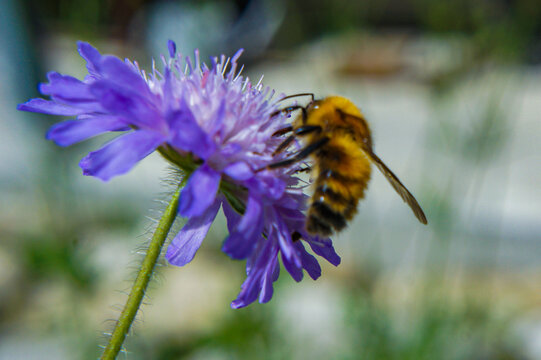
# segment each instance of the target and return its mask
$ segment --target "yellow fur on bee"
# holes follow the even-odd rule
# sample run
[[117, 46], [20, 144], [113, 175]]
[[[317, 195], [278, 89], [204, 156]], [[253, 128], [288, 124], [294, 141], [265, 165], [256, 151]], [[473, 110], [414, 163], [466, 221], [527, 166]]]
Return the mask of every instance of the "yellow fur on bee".
[[346, 220], [351, 220], [356, 211], [358, 201], [363, 198], [371, 175], [371, 163], [375, 162], [377, 166], [406, 203], [410, 206], [421, 223], [426, 224], [427, 220], [417, 201], [398, 179], [374, 153], [370, 128], [361, 111], [348, 99], [338, 96], [332, 96], [319, 100], [313, 100], [293, 122], [289, 131], [293, 130], [297, 134], [302, 136], [302, 140], [313, 161], [312, 172], [314, 179], [313, 194], [307, 216], [307, 229], [309, 233], [327, 236], [336, 231], [341, 231], [346, 225]]
[[[314, 185], [314, 194], [312, 202], [323, 202], [336, 213], [343, 214], [347, 219], [351, 218], [356, 211], [358, 200], [364, 197], [364, 192], [370, 179], [371, 171], [371, 162], [361, 147], [360, 141], [366, 136], [370, 136], [366, 122], [357, 120], [346, 122], [337, 110], [338, 109], [345, 114], [362, 118], [362, 114], [352, 102], [342, 97], [334, 96], [326, 98], [307, 110], [308, 116], [304, 125], [313, 125], [322, 127], [321, 133], [315, 132], [306, 136], [305, 139], [307, 144], [315, 142], [323, 136], [329, 139], [322, 149], [311, 156], [314, 161], [314, 166], [312, 172], [316, 177]], [[330, 171], [332, 176], [321, 175]], [[298, 120], [294, 123], [297, 127], [301, 125]], [[332, 197], [324, 189], [333, 193]]]

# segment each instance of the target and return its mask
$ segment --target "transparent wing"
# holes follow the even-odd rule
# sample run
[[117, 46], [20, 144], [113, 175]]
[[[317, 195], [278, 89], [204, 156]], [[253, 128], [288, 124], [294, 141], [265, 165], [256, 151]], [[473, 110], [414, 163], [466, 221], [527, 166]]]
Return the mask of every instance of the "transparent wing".
[[395, 190], [410, 207], [419, 221], [424, 224], [427, 224], [426, 216], [415, 198], [401, 182], [398, 178], [382, 161], [373, 151], [372, 142], [368, 125], [363, 116], [357, 116], [338, 111], [343, 118], [348, 119], [348, 118], [361, 123], [363, 128], [367, 130], [358, 133], [361, 137], [361, 147], [378, 168], [383, 174]]
[[367, 154], [371, 159], [377, 167], [383, 174], [398, 194], [400, 195], [404, 202], [408, 204], [419, 221], [424, 224], [427, 224], [427, 219], [422, 209], [417, 201], [413, 195], [409, 191], [401, 182], [398, 178], [382, 161], [373, 151], [365, 146], [364, 149]]

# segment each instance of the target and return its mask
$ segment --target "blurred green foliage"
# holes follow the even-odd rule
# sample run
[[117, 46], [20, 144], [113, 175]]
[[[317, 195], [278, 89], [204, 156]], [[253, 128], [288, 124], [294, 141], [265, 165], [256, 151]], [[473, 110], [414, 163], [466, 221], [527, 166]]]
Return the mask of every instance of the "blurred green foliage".
[[[347, 1], [349, 0], [321, 1], [298, 0], [290, 2], [277, 2], [286, 8], [286, 16], [279, 31], [275, 36], [272, 45], [275, 50], [296, 47], [300, 43], [333, 33], [342, 33], [356, 30], [360, 28], [389, 30], [394, 29], [407, 32], [429, 32], [437, 34], [463, 34], [471, 37], [474, 43], [477, 56], [487, 59], [495, 56], [512, 59], [517, 58], [536, 63], [541, 61], [539, 38], [541, 31], [541, 8], [537, 0], [517, 0], [513, 1], [499, 0], [487, 1], [447, 0], [411, 0], [407, 1], [391, 0]], [[80, 37], [91, 38], [97, 35], [127, 38], [134, 17], [145, 13], [145, 9], [160, 2], [151, 0], [120, 1], [48, 0], [24, 0], [24, 4], [35, 30], [47, 28], [52, 24]], [[237, 16], [241, 16], [251, 1], [242, 0], [228, 1], [224, 0], [186, 1], [177, 0], [169, 2], [187, 5], [200, 6], [204, 3], [228, 3], [236, 9]]]

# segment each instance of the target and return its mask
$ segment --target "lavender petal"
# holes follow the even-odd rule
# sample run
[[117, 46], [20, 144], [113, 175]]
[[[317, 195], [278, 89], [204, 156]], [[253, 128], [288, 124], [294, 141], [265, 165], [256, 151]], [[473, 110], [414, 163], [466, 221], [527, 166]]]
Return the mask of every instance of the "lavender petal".
[[120, 136], [100, 149], [90, 153], [80, 161], [79, 165], [83, 170], [83, 174], [97, 177], [106, 182], [113, 177], [127, 172], [138, 162], [151, 153], [164, 141], [164, 137], [159, 133], [149, 131], [139, 130]]
[[150, 98], [153, 96], [146, 82], [140, 73], [137, 72], [125, 62], [115, 56], [107, 55], [101, 57], [100, 70], [101, 74], [118, 87], [129, 89], [134, 92], [145, 98]]
[[39, 98], [35, 98], [28, 101], [28, 102], [17, 105], [17, 110], [24, 111], [65, 116], [71, 116], [83, 114], [87, 111], [84, 110], [50, 101]]
[[282, 251], [281, 258], [282, 256], [282, 262], [285, 268], [291, 276], [296, 282], [300, 282], [302, 280], [303, 276], [302, 267], [296, 264], [288, 259]]
[[167, 44], [170, 57], [173, 58], [175, 56], [176, 52], [176, 45], [174, 41], [170, 40], [168, 40]]
[[276, 259], [278, 251], [278, 248], [271, 241], [267, 241], [264, 246], [258, 254], [253, 254], [256, 258], [254, 265], [251, 269], [250, 272], [241, 287], [241, 291], [236, 299], [231, 303], [231, 307], [236, 309], [237, 308], [245, 307], [256, 300], [261, 291], [263, 286], [264, 278], [270, 270], [271, 276], [275, 268], [269, 269], [269, 263]]
[[229, 236], [224, 243], [222, 250], [231, 257], [235, 259], [243, 259], [250, 255], [257, 243], [257, 241], [260, 237], [263, 230], [263, 225], [264, 221], [263, 216], [263, 208], [261, 202], [257, 199], [250, 196], [247, 202], [246, 210], [243, 217]]
[[87, 68], [90, 75], [94, 77], [99, 77], [99, 64], [102, 57], [98, 50], [88, 43], [86, 42], [78, 41], [77, 44], [78, 51], [82, 58], [86, 60], [87, 64]]
[[207, 164], [203, 164], [191, 175], [187, 183], [180, 196], [179, 203], [179, 213], [183, 216], [187, 217], [200, 216], [215, 200], [221, 178], [221, 174], [213, 169]]
[[119, 87], [109, 80], [97, 80], [90, 85], [90, 90], [94, 95], [99, 103], [112, 114], [124, 117], [130, 119], [131, 123], [139, 127], [152, 128], [150, 129], [161, 130], [164, 124], [161, 121], [161, 116], [155, 107], [144, 98], [132, 90]]
[[276, 272], [279, 268], [278, 257], [272, 257], [267, 266], [262, 280], [261, 289], [259, 296], [259, 303], [265, 303], [271, 300], [274, 291], [273, 286], [273, 282], [276, 281]]
[[237, 232], [243, 234], [245, 239], [258, 238], [261, 233], [263, 229], [263, 205], [260, 200], [252, 196], [249, 196], [248, 199], [245, 213], [241, 220], [238, 224], [235, 230]]
[[236, 180], [242, 181], [247, 180], [254, 176], [252, 169], [244, 162], [236, 162], [230, 164], [224, 168], [224, 173], [232, 178]]
[[221, 201], [216, 200], [201, 216], [195, 217], [191, 217], [188, 221], [175, 237], [167, 248], [166, 257], [167, 261], [173, 265], [180, 266], [184, 266], [192, 260], [205, 237], [219, 209]]
[[72, 99], [80, 101], [93, 101], [94, 97], [91, 93], [87, 84], [73, 77], [67, 75], [63, 75], [56, 72], [49, 72], [47, 76], [50, 83], [44, 83], [40, 84], [39, 89], [42, 94], [57, 97], [64, 99]]
[[104, 115], [90, 116], [86, 117], [82, 120], [69, 120], [55, 124], [51, 127], [46, 136], [47, 139], [52, 141], [61, 146], [69, 146], [73, 144], [108, 131], [127, 130], [126, 123], [123, 119], [113, 116]]
[[297, 241], [294, 245], [300, 255], [302, 263], [302, 267], [306, 270], [311, 278], [315, 280], [321, 276], [321, 268], [316, 258], [307, 252], [304, 247], [301, 241]]
[[336, 266], [340, 264], [341, 260], [340, 256], [336, 253], [333, 247], [331, 240], [328, 238], [322, 239], [317, 237], [310, 240], [308, 239], [312, 238], [307, 234], [303, 234], [303, 238], [306, 239], [312, 250], [318, 255], [326, 259], [330, 263]]
[[227, 225], [229, 233], [232, 233], [240, 221], [242, 217], [239, 213], [238, 213], [231, 207], [227, 201], [224, 201], [222, 207], [225, 216], [227, 221]]
[[180, 109], [173, 111], [166, 116], [166, 119], [169, 126], [173, 131], [171, 142], [172, 145], [182, 150], [191, 152], [203, 159], [209, 158], [211, 154], [215, 152], [216, 146], [210, 136], [205, 132], [201, 128], [196, 121], [195, 118], [187, 105], [181, 103]]

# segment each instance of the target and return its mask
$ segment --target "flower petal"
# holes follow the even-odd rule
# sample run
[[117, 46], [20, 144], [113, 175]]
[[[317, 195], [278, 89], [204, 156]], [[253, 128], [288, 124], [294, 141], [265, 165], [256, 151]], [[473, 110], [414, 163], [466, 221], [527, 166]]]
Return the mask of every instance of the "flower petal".
[[313, 237], [305, 233], [301, 232], [303, 239], [307, 240], [308, 243], [313, 251], [318, 255], [326, 259], [330, 263], [336, 266], [340, 264], [341, 260], [340, 256], [336, 253], [333, 247], [331, 240], [327, 238], [322, 239], [318, 237]]
[[39, 89], [42, 94], [58, 97], [65, 99], [84, 101], [94, 101], [95, 99], [91, 93], [87, 84], [71, 76], [60, 74], [56, 72], [49, 72], [47, 76], [50, 83], [44, 83], [40, 84]]
[[261, 289], [259, 296], [259, 303], [265, 303], [270, 301], [273, 295], [273, 282], [277, 280], [279, 272], [279, 268], [278, 257], [276, 256], [271, 258], [267, 266], [262, 280]]
[[161, 115], [154, 106], [150, 103], [148, 99], [141, 96], [136, 92], [132, 90], [117, 86], [115, 83], [108, 80], [97, 80], [90, 85], [90, 90], [97, 100], [103, 107], [114, 115], [122, 116], [128, 119], [134, 125], [160, 131], [165, 124], [161, 120]]
[[115, 56], [110, 55], [106, 55], [101, 57], [100, 70], [101, 74], [119, 87], [128, 88], [144, 97], [148, 97], [152, 96], [147, 83], [140, 73], [136, 71], [125, 62]]
[[233, 231], [224, 243], [222, 250], [231, 257], [235, 259], [243, 259], [251, 254], [260, 237], [263, 230], [263, 210], [261, 202], [257, 199], [250, 196], [248, 199], [246, 209], [244, 215]]
[[180, 266], [184, 266], [192, 260], [205, 237], [218, 211], [221, 202], [217, 199], [201, 216], [195, 217], [191, 217], [188, 221], [175, 237], [167, 248], [166, 257], [167, 261], [173, 265]]
[[176, 54], [176, 45], [174, 41], [170, 40], [168, 40], [167, 44], [170, 57], [173, 58]]
[[248, 185], [252, 191], [256, 191], [273, 200], [277, 200], [281, 198], [284, 193], [286, 189], [286, 185], [284, 181], [274, 175], [270, 173], [266, 174], [261, 172], [260, 175], [249, 180]]
[[[208, 132], [213, 136], [220, 133], [224, 130], [224, 119], [226, 115], [226, 98], [221, 98], [221, 102], [214, 115], [205, 123], [207, 129], [211, 130]], [[219, 134], [220, 138], [222, 138], [224, 134]]]
[[99, 150], [90, 153], [78, 163], [83, 170], [83, 174], [97, 177], [105, 181], [107, 181], [113, 177], [127, 172], [139, 161], [154, 151], [164, 140], [163, 135], [151, 131], [139, 130], [120, 136], [109, 143]]
[[321, 268], [316, 258], [307, 252], [304, 247], [301, 241], [295, 241], [294, 245], [300, 255], [302, 263], [302, 267], [306, 270], [311, 278], [315, 280], [321, 276]]
[[237, 232], [233, 232], [226, 238], [222, 247], [222, 251], [232, 258], [235, 259], [243, 259], [250, 255], [252, 250], [257, 242], [256, 239], [246, 239], [242, 234]]
[[171, 144], [175, 147], [182, 150], [191, 152], [203, 159], [209, 158], [211, 154], [215, 152], [216, 146], [211, 137], [201, 129], [194, 116], [185, 102], [181, 99], [180, 108], [177, 110], [170, 112], [166, 117], [169, 128], [172, 129], [172, 135]]
[[28, 102], [20, 104], [17, 107], [18, 110], [32, 112], [48, 114], [54, 115], [71, 116], [82, 114], [86, 113], [86, 110], [60, 104], [53, 101], [50, 101], [39, 98], [35, 98], [28, 101]]
[[99, 64], [102, 57], [98, 50], [88, 43], [86, 42], [78, 41], [77, 43], [78, 51], [82, 58], [86, 60], [87, 64], [86, 66], [90, 75], [95, 77], [99, 77]]
[[173, 87], [174, 77], [170, 68], [167, 65], [164, 70], [163, 81], [163, 106], [165, 110], [166, 117], [170, 113], [176, 110], [180, 107], [180, 103], [177, 99]]
[[277, 238], [283, 257], [293, 264], [294, 264], [296, 268], [301, 268], [302, 264], [300, 257], [297, 253], [292, 241], [291, 234], [293, 231], [289, 229], [285, 223], [279, 216], [275, 215], [275, 226], [277, 230], [276, 233]]
[[58, 123], [52, 126], [48, 132], [46, 138], [53, 141], [60, 146], [68, 146], [78, 142], [100, 134], [106, 132], [110, 131], [127, 130], [125, 121], [122, 119], [114, 116], [102, 115], [95, 116], [89, 116], [79, 120], [70, 120]]
[[75, 107], [84, 110], [88, 113], [104, 111], [103, 107], [99, 104], [94, 94], [91, 93], [89, 84], [81, 81], [71, 76], [60, 74], [56, 72], [50, 72], [48, 75], [49, 83], [42, 83], [39, 88], [42, 94], [46, 95], [50, 95], [55, 102]]
[[285, 268], [291, 276], [296, 282], [300, 282], [303, 278], [303, 276], [302, 267], [298, 265], [294, 262], [290, 261], [282, 251], [281, 255], [282, 259], [282, 262]]
[[232, 178], [236, 180], [243, 181], [248, 179], [254, 176], [252, 169], [244, 162], [236, 162], [230, 164], [223, 169], [224, 173]]
[[242, 216], [234, 210], [231, 206], [228, 201], [224, 201], [222, 207], [225, 216], [227, 221], [227, 225], [229, 233], [232, 233], [236, 227], [239, 221], [241, 220]]
[[[255, 258], [254, 265], [251, 269], [246, 279], [241, 286], [241, 291], [236, 299], [230, 304], [233, 309], [244, 307], [256, 300], [262, 289], [265, 284], [266, 276], [270, 275], [272, 280], [275, 270], [271, 263], [276, 260], [278, 252], [278, 248], [274, 242], [270, 241], [266, 241], [260, 252], [253, 255]], [[267, 287], [266, 292], [265, 301], [268, 296], [269, 292]]]
[[199, 216], [204, 213], [207, 208], [214, 202], [218, 189], [221, 177], [221, 174], [213, 169], [207, 164], [203, 164], [191, 175], [187, 183], [180, 196], [179, 205], [179, 213], [183, 216], [188, 217]]

